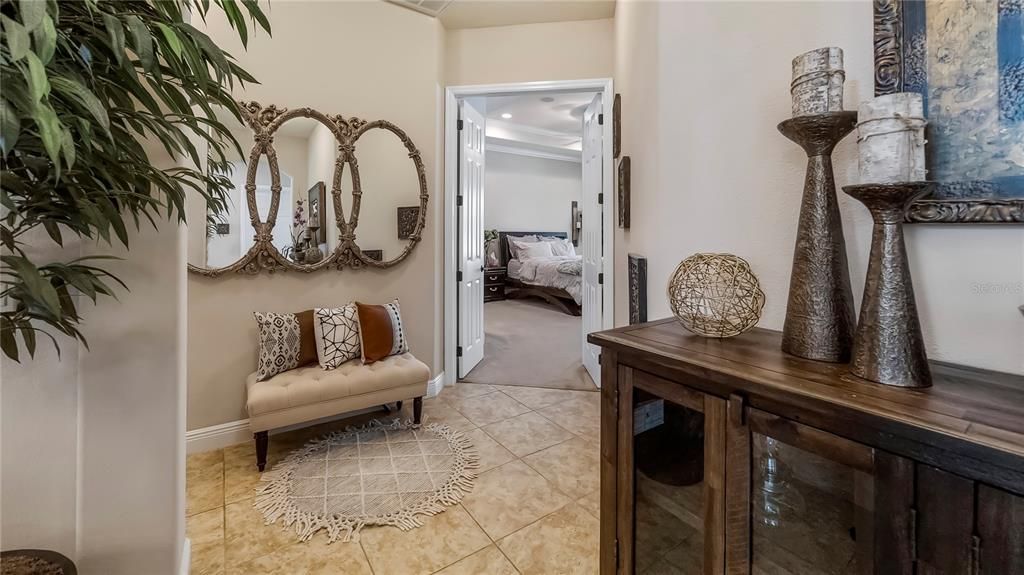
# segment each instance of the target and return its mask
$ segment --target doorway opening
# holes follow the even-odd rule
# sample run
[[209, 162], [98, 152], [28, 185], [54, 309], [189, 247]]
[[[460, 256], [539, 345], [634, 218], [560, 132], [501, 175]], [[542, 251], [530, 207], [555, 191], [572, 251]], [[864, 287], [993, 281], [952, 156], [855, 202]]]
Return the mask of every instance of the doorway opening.
[[480, 383], [580, 389], [601, 386], [597, 348], [586, 343], [586, 334], [613, 326], [612, 124], [611, 120], [612, 80], [592, 80], [453, 87], [446, 89], [445, 138], [445, 273], [444, 370], [446, 386], [458, 379]]

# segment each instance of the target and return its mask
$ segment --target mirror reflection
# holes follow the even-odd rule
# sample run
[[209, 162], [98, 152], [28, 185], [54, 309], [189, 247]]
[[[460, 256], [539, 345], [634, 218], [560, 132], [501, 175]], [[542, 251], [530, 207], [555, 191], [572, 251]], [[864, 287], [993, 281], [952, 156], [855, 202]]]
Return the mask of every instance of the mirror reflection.
[[404, 143], [395, 133], [383, 128], [371, 128], [362, 134], [355, 143], [355, 153], [358, 161], [362, 198], [356, 237], [356, 242], [366, 256], [388, 262], [400, 256], [410, 242], [410, 237], [414, 233], [420, 212], [420, 189], [416, 167]]
[[[284, 257], [298, 264], [315, 264], [331, 254], [337, 245], [339, 234], [329, 193], [338, 151], [335, 137], [328, 127], [314, 118], [297, 117], [285, 121], [274, 134], [273, 142], [282, 182], [281, 202], [273, 233], [273, 242]], [[290, 181], [290, 190], [286, 189], [285, 181]]]

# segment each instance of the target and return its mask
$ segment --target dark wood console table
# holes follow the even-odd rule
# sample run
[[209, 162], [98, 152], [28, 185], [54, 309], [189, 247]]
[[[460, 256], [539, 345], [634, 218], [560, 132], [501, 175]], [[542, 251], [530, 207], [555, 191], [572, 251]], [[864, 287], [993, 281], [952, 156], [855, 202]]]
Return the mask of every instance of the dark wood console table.
[[673, 318], [589, 335], [588, 341], [602, 347], [601, 502], [601, 573], [765, 574], [984, 575], [1024, 574], [1024, 377], [934, 362], [934, 387], [922, 390], [897, 389], [856, 380], [846, 374], [847, 366], [808, 361], [781, 352], [781, 333], [758, 328], [730, 340], [707, 339], [688, 333]]

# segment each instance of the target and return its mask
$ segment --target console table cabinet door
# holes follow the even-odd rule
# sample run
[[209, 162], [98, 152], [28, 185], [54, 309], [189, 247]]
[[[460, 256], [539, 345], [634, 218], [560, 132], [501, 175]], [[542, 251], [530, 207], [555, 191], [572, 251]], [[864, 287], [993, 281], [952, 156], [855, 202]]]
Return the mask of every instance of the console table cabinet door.
[[619, 572], [625, 574], [659, 573], [666, 572], [699, 575], [720, 575], [724, 573], [725, 477], [727, 401], [628, 367], [620, 369], [618, 385], [618, 516]]
[[981, 575], [1008, 575], [1024, 573], [1024, 497], [985, 485], [978, 485], [978, 514], [979, 550], [980, 554], [979, 569]]
[[738, 409], [742, 400], [734, 397], [729, 404], [728, 450], [730, 484], [727, 493], [727, 572], [731, 575], [762, 573], [805, 575], [846, 574], [855, 575], [899, 575], [912, 573], [913, 462], [794, 421], [752, 408]]

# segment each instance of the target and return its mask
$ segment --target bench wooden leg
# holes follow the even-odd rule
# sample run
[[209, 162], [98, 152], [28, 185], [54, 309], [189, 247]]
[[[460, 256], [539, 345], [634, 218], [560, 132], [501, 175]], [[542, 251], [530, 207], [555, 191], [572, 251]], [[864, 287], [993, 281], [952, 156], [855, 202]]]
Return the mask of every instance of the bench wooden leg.
[[415, 398], [413, 401], [414, 421], [415, 424], [420, 424], [422, 412], [423, 396]]
[[397, 401], [396, 404], [396, 411], [401, 411], [403, 405], [403, 401]]
[[262, 431], [254, 434], [257, 460], [257, 467], [260, 472], [264, 471], [266, 464], [269, 441], [268, 431]]

